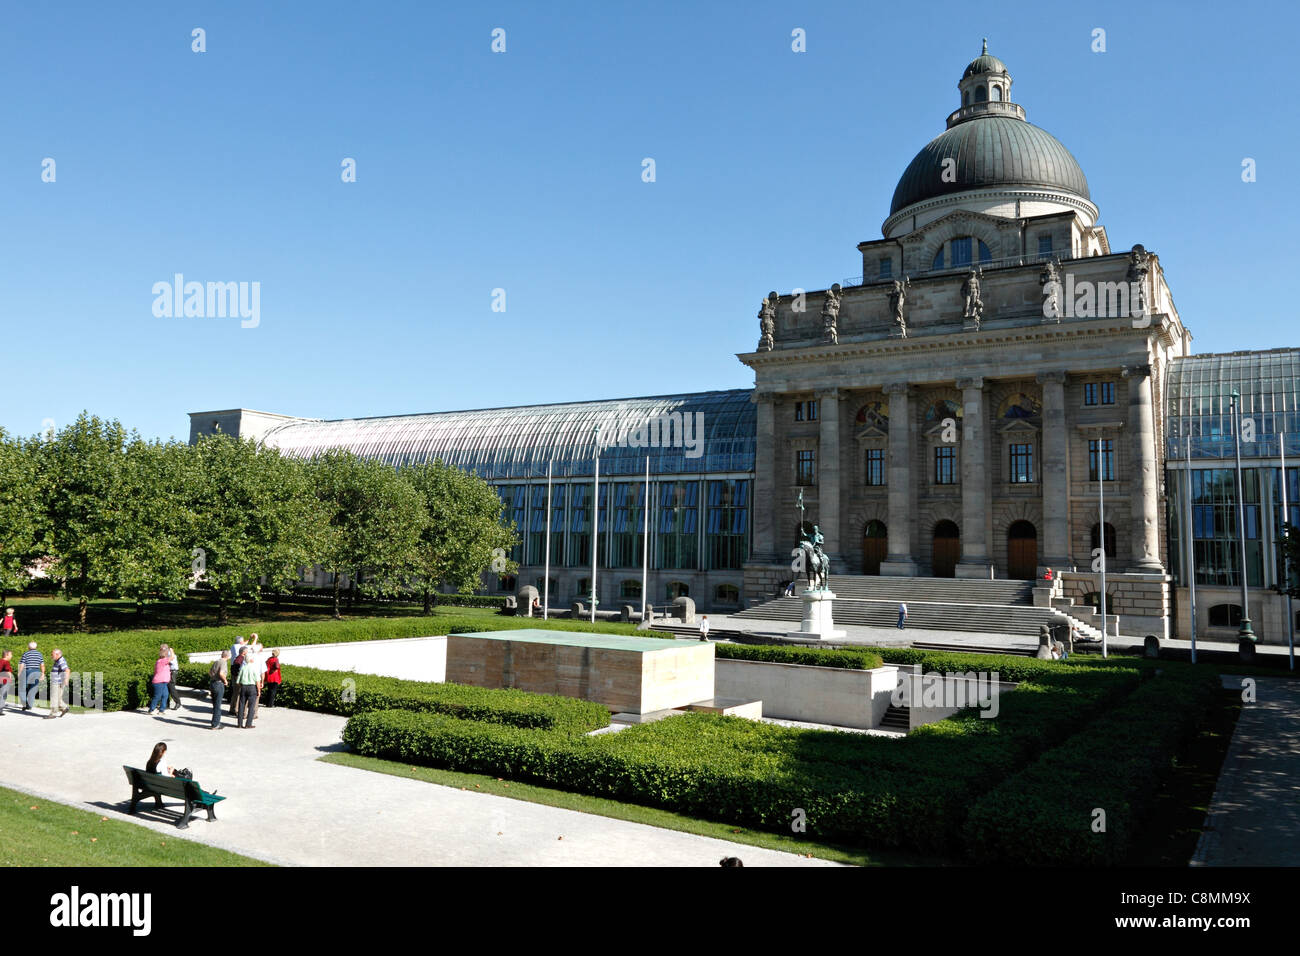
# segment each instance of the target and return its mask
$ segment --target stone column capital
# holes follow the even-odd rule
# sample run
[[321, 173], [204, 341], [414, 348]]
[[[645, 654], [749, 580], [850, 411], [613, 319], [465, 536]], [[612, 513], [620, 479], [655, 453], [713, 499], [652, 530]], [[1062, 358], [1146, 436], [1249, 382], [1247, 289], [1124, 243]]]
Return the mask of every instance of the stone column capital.
[[770, 390], [760, 390], [756, 389], [751, 396], [751, 401], [756, 404], [779, 404], [783, 398], [783, 394]]
[[835, 402], [845, 397], [845, 393], [837, 387], [833, 387], [818, 390], [815, 393], [819, 401], [828, 402]]
[[963, 391], [970, 389], [982, 389], [984, 386], [984, 380], [982, 376], [975, 376], [973, 377], [961, 378], [957, 379], [955, 383], [957, 388]]
[[910, 384], [903, 382], [894, 382], [885, 384], [882, 389], [884, 393], [889, 395], [902, 393], [906, 394]]
[[1122, 370], [1122, 377], [1127, 378], [1141, 379], [1149, 377], [1152, 372], [1151, 364], [1141, 364], [1139, 365], [1124, 366]]
[[1065, 384], [1067, 377], [1067, 372], [1064, 370], [1050, 370], [1038, 373], [1036, 377], [1036, 382], [1041, 385], [1049, 384]]

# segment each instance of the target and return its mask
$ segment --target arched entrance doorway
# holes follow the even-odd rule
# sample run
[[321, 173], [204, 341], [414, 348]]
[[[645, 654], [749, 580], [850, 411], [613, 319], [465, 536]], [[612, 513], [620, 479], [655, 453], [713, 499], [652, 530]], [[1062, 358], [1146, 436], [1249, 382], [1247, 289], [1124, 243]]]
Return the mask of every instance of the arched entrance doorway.
[[1008, 576], [1012, 579], [1030, 580], [1037, 577], [1037, 537], [1035, 525], [1027, 521], [1019, 520], [1011, 524], [1007, 533], [1008, 555]]
[[932, 574], [936, 577], [954, 577], [956, 565], [960, 558], [960, 533], [957, 525], [949, 520], [943, 520], [934, 525], [933, 540]]
[[887, 555], [887, 528], [885, 524], [877, 520], [872, 520], [865, 526], [863, 541], [863, 573], [869, 575], [879, 575], [881, 563]]

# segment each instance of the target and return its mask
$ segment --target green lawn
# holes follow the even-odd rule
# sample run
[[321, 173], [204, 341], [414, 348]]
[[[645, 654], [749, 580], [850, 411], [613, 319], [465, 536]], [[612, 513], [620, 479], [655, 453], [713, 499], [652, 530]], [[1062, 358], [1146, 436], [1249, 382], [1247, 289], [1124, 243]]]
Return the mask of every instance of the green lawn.
[[[873, 850], [815, 842], [790, 834], [773, 833], [695, 818], [663, 810], [482, 775], [407, 764], [348, 753], [334, 753], [318, 758], [325, 762], [424, 781], [435, 784], [480, 792], [710, 837], [739, 844], [792, 853], [858, 866], [934, 866], [953, 865], [950, 860], [901, 851]], [[733, 852], [743, 860], [743, 849]]]
[[106, 817], [101, 814], [34, 797], [22, 792], [0, 787], [0, 866], [70, 866], [74, 867], [185, 866], [259, 867], [272, 865], [263, 861], [154, 831], [146, 827]]

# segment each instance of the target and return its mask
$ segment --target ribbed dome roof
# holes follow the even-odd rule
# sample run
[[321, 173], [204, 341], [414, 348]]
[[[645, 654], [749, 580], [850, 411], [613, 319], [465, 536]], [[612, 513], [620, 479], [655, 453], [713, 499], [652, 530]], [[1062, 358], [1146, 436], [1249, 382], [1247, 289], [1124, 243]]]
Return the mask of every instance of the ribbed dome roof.
[[993, 55], [983, 54], [972, 61], [966, 68], [961, 79], [965, 79], [975, 74], [992, 73], [1006, 73], [1007, 69], [1003, 61]]
[[[925, 146], [910, 163], [898, 182], [891, 205], [890, 215], [914, 203], [949, 194], [990, 187], [1011, 186], [1044, 187], [1071, 193], [1090, 200], [1087, 180], [1077, 161], [1061, 143], [1047, 132], [1021, 119], [996, 115], [983, 115], [954, 125]], [[945, 177], [944, 159], [955, 159], [955, 171]], [[976, 62], [995, 57], [980, 57]]]

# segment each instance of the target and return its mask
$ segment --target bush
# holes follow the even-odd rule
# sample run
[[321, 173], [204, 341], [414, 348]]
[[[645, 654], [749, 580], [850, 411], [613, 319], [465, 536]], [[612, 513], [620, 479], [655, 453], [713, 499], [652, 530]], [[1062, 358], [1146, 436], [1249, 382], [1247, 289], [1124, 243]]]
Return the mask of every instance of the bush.
[[[284, 665], [283, 682], [277, 694], [277, 705], [317, 712], [347, 716], [374, 710], [398, 709], [406, 712], [443, 714], [471, 721], [490, 722], [512, 727], [557, 731], [566, 734], [579, 734], [610, 725], [610, 711], [601, 704], [569, 697], [531, 693], [520, 690], [481, 688], [457, 684], [422, 682], [343, 671], [330, 671]], [[207, 688], [210, 664], [187, 664], [182, 667], [177, 681], [189, 687]]]
[[[984, 795], [971, 809], [964, 837], [968, 855], [977, 862], [1046, 865], [1077, 864], [1112, 865], [1122, 862], [1176, 755], [1212, 707], [1221, 685], [1214, 669], [1200, 666], [1165, 670], [1140, 685], [1135, 692], [1089, 725]], [[1105, 811], [1105, 832], [1093, 832], [1094, 810]]]
[[715, 647], [715, 656], [723, 658], [863, 670], [879, 668], [882, 664], [881, 656], [871, 651], [845, 650], [825, 648], [807, 648], [787, 646], [718, 643]]
[[236, 634], [256, 631], [267, 648], [482, 632], [527, 627], [586, 632], [634, 634], [636, 625], [532, 620], [523, 625], [518, 618], [442, 613], [432, 616], [301, 622], [274, 622], [236, 627], [213, 627], [124, 631], [105, 634], [59, 634], [38, 636], [41, 649], [48, 659], [51, 648], [60, 647], [75, 672], [103, 672], [105, 709], [110, 711], [147, 706], [150, 694], [149, 685], [160, 642], [167, 642], [175, 649], [183, 662], [189, 653], [218, 650], [230, 646]]

